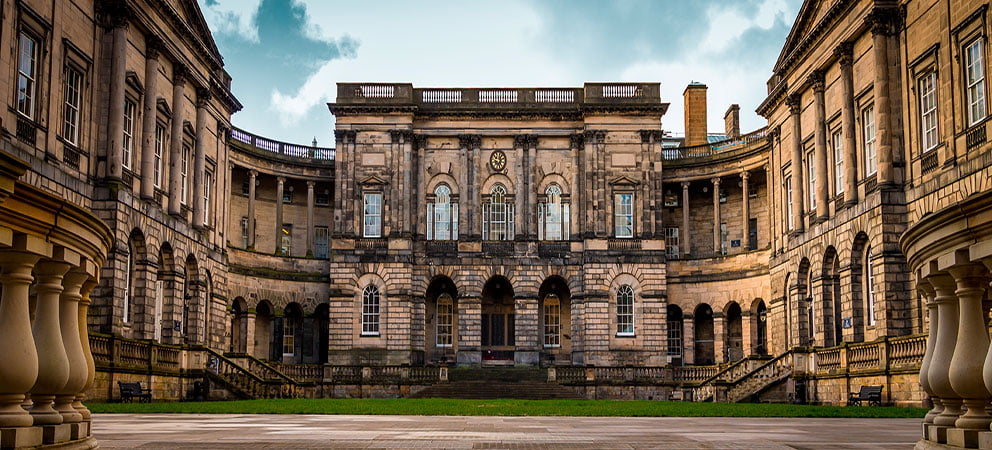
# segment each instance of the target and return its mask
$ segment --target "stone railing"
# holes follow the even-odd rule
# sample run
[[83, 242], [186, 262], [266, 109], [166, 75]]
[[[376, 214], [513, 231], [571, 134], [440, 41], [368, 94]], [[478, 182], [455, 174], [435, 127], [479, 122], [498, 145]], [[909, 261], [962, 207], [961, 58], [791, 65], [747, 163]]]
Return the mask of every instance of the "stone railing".
[[324, 377], [323, 382], [329, 384], [432, 384], [445, 381], [446, 368], [440, 367], [377, 366], [324, 366]]
[[762, 128], [737, 138], [723, 140], [718, 142], [699, 145], [673, 148], [667, 148], [662, 150], [662, 155], [665, 160], [679, 160], [684, 159], [706, 157], [741, 149], [751, 146], [765, 144], [767, 137], [767, 128]]
[[324, 366], [320, 364], [295, 364], [273, 363], [274, 368], [289, 378], [301, 383], [318, 383], [322, 381], [324, 376]]
[[294, 158], [315, 160], [334, 161], [337, 151], [333, 148], [299, 145], [265, 138], [237, 128], [231, 128], [231, 140], [245, 144], [259, 151], [271, 153]]
[[160, 344], [150, 340], [139, 340], [127, 339], [109, 335], [90, 333], [89, 337], [90, 345], [95, 364], [98, 370], [109, 371], [119, 371], [153, 373], [177, 373], [182, 369], [181, 364], [183, 348], [179, 346]]
[[512, 87], [472, 88], [414, 88], [410, 83], [338, 83], [337, 88], [337, 99], [331, 108], [369, 105], [414, 108], [423, 111], [470, 110], [504, 109], [510, 107], [520, 110], [565, 110], [578, 112], [582, 106], [625, 105], [637, 105], [661, 107], [660, 88], [659, 83], [635, 83], [616, 82], [612, 83], [585, 83], [583, 87], [516, 88]]
[[738, 402], [758, 392], [765, 387], [783, 378], [792, 374], [794, 367], [794, 355], [791, 350], [771, 360], [741, 377], [729, 383], [726, 389], [726, 393], [721, 400], [729, 402]]
[[891, 369], [899, 369], [914, 370], [918, 369], [922, 361], [926, 348], [927, 335], [918, 334], [909, 336], [893, 337], [888, 337], [872, 342], [848, 344], [847, 343], [832, 347], [810, 349], [813, 356], [809, 370], [812, 374], [821, 375], [856, 372], [884, 371]]

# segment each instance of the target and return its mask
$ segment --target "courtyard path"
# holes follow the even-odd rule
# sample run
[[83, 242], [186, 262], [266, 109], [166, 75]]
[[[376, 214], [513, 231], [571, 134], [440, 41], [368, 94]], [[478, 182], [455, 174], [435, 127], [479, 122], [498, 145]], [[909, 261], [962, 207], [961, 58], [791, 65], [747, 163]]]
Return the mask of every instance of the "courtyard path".
[[911, 448], [918, 439], [920, 419], [693, 418], [547, 417], [511, 417], [286, 415], [94, 414], [94, 433], [102, 448], [180, 449], [315, 448], [353, 449], [603, 449], [768, 449], [781, 448], [828, 449]]

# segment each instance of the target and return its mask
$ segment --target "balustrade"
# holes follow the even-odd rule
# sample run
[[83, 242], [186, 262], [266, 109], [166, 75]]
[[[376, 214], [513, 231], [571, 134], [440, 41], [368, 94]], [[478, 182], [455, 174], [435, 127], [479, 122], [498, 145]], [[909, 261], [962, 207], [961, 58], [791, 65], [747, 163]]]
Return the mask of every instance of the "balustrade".
[[263, 151], [269, 152], [291, 157], [316, 160], [334, 161], [337, 151], [333, 148], [300, 145], [273, 140], [259, 136], [237, 128], [231, 128], [231, 139], [242, 143]]

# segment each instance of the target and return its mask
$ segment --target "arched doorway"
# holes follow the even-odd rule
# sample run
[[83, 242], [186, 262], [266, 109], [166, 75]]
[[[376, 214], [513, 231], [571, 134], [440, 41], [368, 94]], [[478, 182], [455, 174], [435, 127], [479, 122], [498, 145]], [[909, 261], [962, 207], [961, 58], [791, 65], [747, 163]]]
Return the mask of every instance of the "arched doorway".
[[277, 354], [282, 358], [273, 358], [287, 364], [298, 364], [302, 362], [303, 354], [303, 314], [302, 307], [298, 304], [294, 302], [289, 304], [285, 307], [283, 317], [276, 321], [276, 339], [278, 343]]
[[693, 315], [694, 325], [694, 338], [695, 342], [694, 351], [694, 364], [699, 365], [711, 365], [715, 363], [714, 332], [713, 312], [711, 307], [706, 304], [701, 304], [696, 309]]
[[824, 254], [822, 281], [822, 291], [820, 295], [822, 299], [822, 309], [824, 337], [824, 346], [835, 346], [843, 341], [844, 320], [842, 316], [842, 310], [839, 271], [839, 260], [835, 247], [829, 246]]
[[669, 304], [667, 307], [667, 352], [670, 364], [680, 366], [684, 363], [683, 349], [684, 343], [683, 337], [684, 323], [684, 319], [682, 309], [678, 306]]
[[481, 305], [482, 312], [481, 335], [482, 360], [491, 364], [512, 364], [514, 360], [515, 332], [514, 293], [511, 285], [506, 278], [499, 276], [493, 276], [485, 285], [482, 292]]
[[725, 338], [725, 343], [726, 361], [736, 361], [744, 358], [742, 312], [739, 304], [733, 301], [728, 304], [725, 314], [726, 325]]
[[453, 281], [445, 276], [438, 276], [432, 280], [426, 291], [425, 334], [425, 353], [429, 362], [440, 363], [455, 362], [458, 349], [458, 316], [457, 311], [458, 293]]
[[758, 299], [755, 303], [752, 309], [752, 316], [754, 319], [753, 328], [755, 332], [753, 353], [759, 355], [768, 355], [767, 338], [767, 309], [763, 300]]
[[571, 300], [570, 291], [564, 279], [558, 276], [553, 276], [546, 279], [542, 284], [539, 290], [539, 312], [540, 328], [542, 332], [542, 346], [543, 350], [542, 359], [549, 362], [562, 362], [567, 363], [571, 361]]
[[804, 257], [799, 264], [797, 280], [797, 292], [799, 315], [798, 328], [799, 346], [812, 346], [815, 333], [814, 319], [815, 315], [814, 306], [814, 298], [812, 294], [811, 283], [810, 261]]
[[271, 304], [267, 301], [263, 300], [257, 304], [256, 311], [255, 326], [253, 348], [253, 356], [263, 359], [274, 360], [273, 355], [273, 342], [274, 340], [272, 332], [274, 322], [273, 319], [274, 310]]
[[236, 297], [232, 305], [230, 316], [230, 336], [229, 351], [235, 353], [247, 353], [247, 309], [245, 300], [241, 297]]

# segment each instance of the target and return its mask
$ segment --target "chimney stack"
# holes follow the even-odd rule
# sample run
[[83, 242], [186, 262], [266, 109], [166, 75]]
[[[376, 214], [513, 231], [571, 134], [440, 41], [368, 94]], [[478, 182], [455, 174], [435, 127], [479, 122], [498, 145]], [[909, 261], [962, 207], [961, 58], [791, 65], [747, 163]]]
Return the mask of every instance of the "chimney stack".
[[725, 113], [724, 117], [725, 127], [725, 133], [730, 139], [734, 139], [740, 137], [740, 108], [738, 104], [732, 104]]
[[692, 82], [686, 88], [684, 92], [685, 132], [685, 146], [703, 145], [708, 143], [707, 134], [707, 101], [706, 97], [707, 87], [704, 83]]

